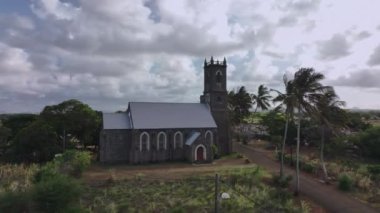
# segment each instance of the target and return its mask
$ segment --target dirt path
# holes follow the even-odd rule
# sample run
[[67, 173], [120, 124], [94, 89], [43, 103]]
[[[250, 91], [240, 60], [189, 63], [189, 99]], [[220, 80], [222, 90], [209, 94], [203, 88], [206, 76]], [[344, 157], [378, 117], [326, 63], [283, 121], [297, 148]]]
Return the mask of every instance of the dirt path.
[[[364, 213], [379, 212], [371, 207], [339, 191], [333, 186], [329, 186], [319, 182], [311, 177], [307, 175], [301, 173], [300, 178], [300, 191], [301, 195], [305, 195], [312, 200], [322, 206], [330, 212], [359, 213]], [[233, 147], [235, 151], [245, 155], [249, 159], [258, 165], [262, 166], [270, 172], [279, 172], [279, 164], [271, 159], [263, 152], [259, 150], [246, 146], [234, 142], [234, 147]], [[285, 173], [293, 175], [295, 177], [295, 171], [289, 168], [285, 168]], [[293, 177], [292, 186], [293, 188], [295, 185], [295, 179]]]

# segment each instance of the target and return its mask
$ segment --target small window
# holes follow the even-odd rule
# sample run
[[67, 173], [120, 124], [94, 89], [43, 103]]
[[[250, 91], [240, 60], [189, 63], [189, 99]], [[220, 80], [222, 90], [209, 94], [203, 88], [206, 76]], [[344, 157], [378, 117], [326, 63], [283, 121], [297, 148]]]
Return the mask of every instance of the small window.
[[157, 137], [157, 150], [166, 150], [166, 134], [164, 132], [160, 132]]
[[218, 95], [216, 99], [218, 103], [221, 103], [222, 102], [222, 98], [219, 96]]
[[205, 136], [205, 140], [207, 144], [213, 144], [213, 134], [209, 129], [207, 132], [206, 130]]
[[144, 132], [140, 134], [140, 145], [139, 143], [140, 147], [139, 146], [140, 150], [141, 151], [149, 151], [150, 146], [149, 135], [147, 132]]
[[219, 85], [222, 81], [222, 75], [221, 71], [217, 71], [216, 76], [216, 83], [219, 83]]
[[178, 132], [175, 133], [174, 138], [174, 149], [182, 149], [183, 145], [183, 137], [182, 133], [178, 131]]

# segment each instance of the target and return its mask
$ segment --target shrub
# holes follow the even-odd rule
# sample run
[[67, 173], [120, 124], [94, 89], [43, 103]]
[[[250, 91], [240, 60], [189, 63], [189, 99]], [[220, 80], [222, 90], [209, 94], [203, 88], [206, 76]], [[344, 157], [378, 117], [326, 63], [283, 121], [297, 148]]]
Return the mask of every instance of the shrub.
[[380, 175], [380, 165], [369, 165], [368, 167], [367, 165], [367, 169], [370, 174], [375, 175]]
[[65, 175], [57, 174], [52, 177], [43, 180], [43, 181], [36, 183], [32, 192], [32, 197], [35, 202], [37, 209], [43, 212], [65, 212], [68, 208], [72, 209], [75, 207], [79, 206], [79, 199], [82, 191], [82, 187], [80, 183], [76, 180]]
[[309, 173], [314, 173], [316, 170], [316, 168], [313, 164], [305, 162], [302, 164], [302, 170]]
[[353, 181], [351, 177], [346, 174], [344, 174], [340, 176], [338, 180], [339, 182], [338, 188], [343, 191], [350, 191], [352, 189]]
[[23, 192], [13, 192], [9, 191], [7, 192], [3, 192], [0, 196], [0, 212], [14, 213], [23, 212], [30, 212], [31, 202], [30, 196], [29, 193]]
[[58, 174], [58, 172], [57, 165], [53, 162], [48, 162], [48, 163], [41, 167], [35, 174], [34, 178], [34, 182], [36, 183], [52, 178]]
[[82, 172], [90, 165], [91, 161], [91, 156], [90, 152], [85, 151], [67, 150], [69, 151], [66, 151], [61, 155], [55, 157], [54, 161], [58, 166], [59, 170], [64, 173], [74, 176], [81, 176]]
[[287, 188], [290, 184], [291, 179], [292, 181], [292, 176], [290, 175], [281, 177], [280, 175], [274, 174], [272, 176], [272, 180], [275, 186], [282, 188]]
[[220, 158], [219, 153], [218, 147], [214, 144], [212, 144], [211, 149], [212, 147], [213, 158], [215, 159], [219, 159]]

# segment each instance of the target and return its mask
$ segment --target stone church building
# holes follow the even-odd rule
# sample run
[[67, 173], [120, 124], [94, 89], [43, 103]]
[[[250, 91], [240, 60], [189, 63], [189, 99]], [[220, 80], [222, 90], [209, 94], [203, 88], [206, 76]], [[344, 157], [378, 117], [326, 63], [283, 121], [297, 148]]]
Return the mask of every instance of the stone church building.
[[200, 103], [168, 103], [146, 102], [130, 102], [127, 111], [122, 113], [103, 113], [103, 127], [100, 134], [99, 151], [100, 161], [105, 163], [124, 162], [133, 164], [154, 162], [171, 161], [181, 161], [185, 160], [189, 162], [202, 163], [212, 162], [213, 158], [213, 150], [212, 146], [215, 145], [221, 154], [226, 154], [231, 152], [231, 141], [229, 135], [227, 104], [226, 73], [227, 69], [227, 64], [225, 58], [222, 62], [216, 61], [211, 57], [210, 61], [204, 61], [204, 91], [200, 98]]

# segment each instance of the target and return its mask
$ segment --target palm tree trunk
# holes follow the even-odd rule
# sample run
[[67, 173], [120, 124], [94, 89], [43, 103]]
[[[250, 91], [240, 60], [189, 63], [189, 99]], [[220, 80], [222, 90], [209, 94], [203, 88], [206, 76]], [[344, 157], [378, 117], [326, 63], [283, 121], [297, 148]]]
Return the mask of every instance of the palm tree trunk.
[[328, 181], [328, 176], [327, 171], [324, 160], [324, 152], [325, 136], [325, 127], [326, 126], [322, 125], [321, 139], [320, 156], [320, 161], [324, 176], [324, 179], [327, 184]]
[[288, 126], [289, 120], [288, 115], [286, 115], [286, 121], [284, 135], [281, 151], [281, 158], [280, 173], [280, 177], [283, 177], [283, 173], [284, 161], [285, 149], [285, 145], [287, 137]]
[[297, 196], [299, 193], [300, 184], [299, 183], [299, 157], [300, 141], [300, 137], [301, 119], [301, 114], [300, 105], [298, 108], [298, 116], [297, 133], [297, 139], [296, 156], [296, 186], [295, 195]]

